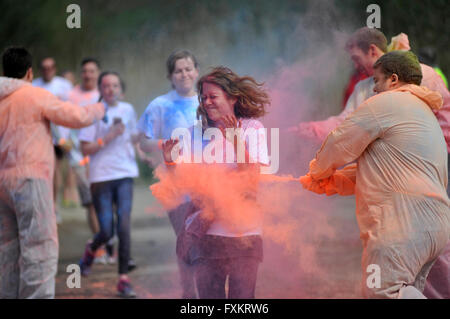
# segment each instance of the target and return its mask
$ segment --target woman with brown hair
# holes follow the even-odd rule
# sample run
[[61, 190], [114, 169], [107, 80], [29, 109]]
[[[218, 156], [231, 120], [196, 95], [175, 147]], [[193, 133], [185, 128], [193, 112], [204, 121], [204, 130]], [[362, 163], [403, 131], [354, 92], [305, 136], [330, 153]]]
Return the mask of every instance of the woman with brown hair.
[[[176, 252], [180, 253], [180, 246], [184, 246], [184, 259], [195, 267], [197, 289], [200, 298], [226, 298], [225, 284], [227, 277], [229, 283], [228, 298], [254, 298], [258, 265], [262, 260], [262, 224], [260, 219], [253, 222], [248, 216], [248, 206], [252, 210], [258, 210], [256, 199], [256, 189], [259, 166], [269, 164], [264, 125], [256, 119], [264, 115], [270, 102], [269, 97], [260, 84], [251, 77], [241, 77], [226, 67], [216, 67], [197, 82], [200, 103], [196, 118], [201, 119], [203, 132], [211, 128], [220, 130], [222, 136], [221, 143], [223, 157], [227, 161], [215, 161], [224, 169], [225, 175], [219, 177], [220, 181], [225, 180], [233, 180], [231, 187], [217, 187], [206, 196], [203, 194], [199, 202], [195, 201], [196, 207], [191, 215], [187, 217], [184, 232], [184, 243], [178, 243]], [[177, 167], [171, 154], [174, 146], [179, 142], [172, 139], [163, 143], [163, 156], [168, 169], [176, 174]], [[242, 179], [236, 177], [236, 173], [247, 176], [255, 183], [244, 184], [243, 192], [232, 192], [230, 188], [242, 189]], [[259, 139], [257, 143], [250, 143], [246, 136], [249, 129], [257, 130]], [[211, 143], [218, 143], [217, 138], [210, 140], [202, 139], [201, 144], [204, 148]], [[230, 202], [238, 203], [234, 207], [223, 205], [223, 197], [237, 197], [226, 199]], [[234, 141], [234, 134], [230, 137], [229, 131], [236, 132], [237, 142]], [[244, 145], [244, 154], [240, 154], [239, 145]], [[231, 216], [236, 219], [230, 222], [225, 220]], [[239, 204], [244, 202], [252, 204], [244, 206]], [[213, 181], [207, 185], [213, 187]], [[238, 162], [237, 158], [245, 159]]]

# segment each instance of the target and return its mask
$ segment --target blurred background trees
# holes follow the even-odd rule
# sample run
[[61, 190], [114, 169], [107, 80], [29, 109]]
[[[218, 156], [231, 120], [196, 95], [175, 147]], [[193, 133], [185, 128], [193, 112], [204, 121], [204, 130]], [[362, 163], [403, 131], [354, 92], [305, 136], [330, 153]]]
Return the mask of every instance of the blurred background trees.
[[[212, 65], [222, 64], [235, 68], [241, 73], [250, 73], [261, 77], [274, 71], [280, 63], [289, 64], [318, 50], [317, 44], [330, 42], [336, 31], [350, 34], [354, 29], [365, 25], [368, 14], [365, 9], [369, 3], [377, 3], [381, 8], [381, 29], [389, 38], [401, 32], [408, 34], [412, 50], [416, 52], [421, 46], [433, 46], [437, 53], [437, 62], [446, 74], [450, 74], [450, 51], [448, 46], [450, 30], [450, 6], [448, 0], [411, 1], [405, 0], [378, 1], [368, 0], [303, 1], [299, 0], [216, 0], [127, 0], [30, 0], [18, 2], [14, 0], [1, 0], [0, 36], [2, 48], [13, 44], [22, 45], [30, 49], [35, 59], [35, 67], [42, 57], [51, 55], [57, 59], [59, 71], [68, 70], [78, 71], [80, 60], [87, 55], [100, 58], [104, 69], [114, 69], [122, 73], [128, 84], [127, 99], [135, 105], [138, 111], [142, 111], [150, 99], [164, 92], [169, 86], [165, 76], [164, 62], [170, 52], [178, 48], [189, 48], [198, 55], [203, 71]], [[66, 8], [72, 2], [81, 6], [81, 29], [67, 29], [66, 24]]]

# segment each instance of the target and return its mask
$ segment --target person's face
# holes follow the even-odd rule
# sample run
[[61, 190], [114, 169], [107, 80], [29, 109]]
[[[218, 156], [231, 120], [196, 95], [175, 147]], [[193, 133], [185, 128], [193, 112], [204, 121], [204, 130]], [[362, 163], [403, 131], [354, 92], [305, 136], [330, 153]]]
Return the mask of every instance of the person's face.
[[380, 93], [394, 89], [397, 87], [399, 82], [396, 74], [392, 74], [391, 76], [386, 77], [386, 75], [381, 71], [379, 67], [375, 69], [374, 70], [373, 76], [375, 85], [373, 90], [376, 94]]
[[220, 86], [210, 83], [202, 83], [202, 94], [201, 98], [202, 104], [205, 109], [210, 120], [215, 122], [219, 121], [222, 116], [227, 115], [234, 115], [234, 105], [236, 102], [236, 98], [230, 97], [228, 95]]
[[359, 47], [355, 46], [353, 46], [353, 47], [349, 49], [349, 53], [356, 69], [361, 71], [365, 73], [366, 75], [371, 76], [373, 75], [373, 65], [376, 61], [379, 58], [373, 54], [373, 48], [370, 48], [367, 53], [364, 53]]
[[73, 73], [69, 71], [66, 71], [63, 75], [64, 78], [72, 83], [72, 85], [75, 85], [76, 81], [75, 77]]
[[47, 58], [43, 60], [41, 64], [41, 70], [42, 76], [45, 82], [47, 82], [51, 81], [56, 74], [56, 65], [54, 59], [50, 58]]
[[88, 90], [92, 90], [96, 88], [99, 75], [99, 69], [96, 63], [92, 62], [88, 62], [82, 66], [81, 73], [82, 82], [82, 86], [83, 88]]
[[178, 94], [185, 96], [190, 94], [194, 92], [195, 83], [198, 77], [198, 71], [195, 67], [194, 63], [191, 58], [184, 58], [178, 59], [175, 63], [175, 67], [173, 72], [170, 77], [170, 79], [174, 87]]
[[111, 74], [104, 76], [100, 85], [100, 92], [104, 100], [110, 105], [115, 105], [120, 97], [122, 93], [120, 82], [119, 78], [115, 75]]

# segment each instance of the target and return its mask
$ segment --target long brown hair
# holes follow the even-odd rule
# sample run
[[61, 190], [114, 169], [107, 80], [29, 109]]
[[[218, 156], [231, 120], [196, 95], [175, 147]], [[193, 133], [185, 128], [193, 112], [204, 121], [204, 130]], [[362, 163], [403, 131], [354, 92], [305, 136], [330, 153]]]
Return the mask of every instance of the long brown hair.
[[228, 96], [236, 98], [237, 100], [234, 106], [234, 113], [237, 118], [258, 118], [266, 114], [266, 108], [270, 103], [270, 99], [263, 87], [263, 83], [259, 83], [253, 78], [249, 76], [240, 77], [230, 69], [222, 66], [213, 68], [211, 72], [201, 77], [197, 83], [197, 87], [199, 102], [199, 106], [197, 110], [197, 119], [202, 118], [202, 123], [204, 127], [211, 126], [211, 123], [204, 108], [202, 98], [203, 83], [210, 83], [219, 86]]

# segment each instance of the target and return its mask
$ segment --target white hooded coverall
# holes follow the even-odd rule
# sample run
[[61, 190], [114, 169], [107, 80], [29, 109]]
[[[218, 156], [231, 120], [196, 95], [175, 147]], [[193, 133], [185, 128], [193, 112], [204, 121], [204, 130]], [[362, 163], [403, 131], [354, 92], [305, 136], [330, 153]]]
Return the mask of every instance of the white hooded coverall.
[[53, 196], [52, 187], [55, 155], [50, 130], [50, 122], [74, 128], [80, 128], [92, 124], [94, 120], [103, 118], [105, 106], [98, 104], [82, 107], [67, 102], [63, 102], [46, 90], [32, 86], [28, 82], [0, 76], [0, 298], [54, 298], [55, 276], [57, 270], [58, 248], [58, 241], [55, 216], [53, 208]]
[[[397, 298], [401, 288], [410, 285], [416, 287], [419, 291], [423, 291], [426, 277], [433, 263], [444, 248], [450, 236], [450, 202], [446, 192], [447, 182], [447, 149], [443, 134], [433, 111], [441, 107], [442, 99], [439, 93], [409, 83], [397, 89], [379, 94], [369, 99], [360, 106], [334, 130], [328, 136], [310, 166], [310, 175], [313, 181], [325, 180], [334, 174], [337, 168], [356, 161], [345, 173], [349, 180], [355, 180], [354, 188], [356, 197], [356, 213], [363, 245], [362, 269], [363, 275], [362, 287], [364, 297], [385, 298]], [[371, 288], [367, 285], [368, 267], [374, 264], [379, 266], [381, 276], [380, 287]], [[336, 191], [340, 193], [349, 194], [349, 189]], [[348, 176], [353, 167], [354, 176]], [[343, 183], [347, 188], [350, 183]]]

